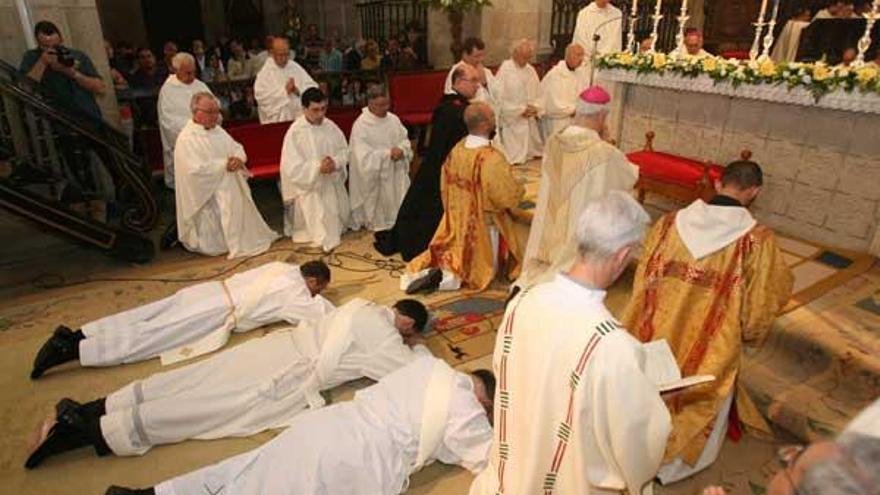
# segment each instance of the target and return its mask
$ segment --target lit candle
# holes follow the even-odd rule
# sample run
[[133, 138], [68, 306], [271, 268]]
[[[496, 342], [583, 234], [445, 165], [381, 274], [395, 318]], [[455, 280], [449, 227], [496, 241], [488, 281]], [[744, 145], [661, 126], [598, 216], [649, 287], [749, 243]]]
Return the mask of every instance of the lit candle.
[[764, 21], [765, 16], [767, 7], [768, 0], [762, 0], [762, 3], [758, 20], [758, 23], [763, 23]]

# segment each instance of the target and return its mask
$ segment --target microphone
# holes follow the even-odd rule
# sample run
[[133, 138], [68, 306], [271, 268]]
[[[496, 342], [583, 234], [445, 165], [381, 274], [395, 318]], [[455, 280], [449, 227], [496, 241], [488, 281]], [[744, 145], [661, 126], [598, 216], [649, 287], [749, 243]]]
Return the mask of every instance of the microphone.
[[594, 30], [592, 39], [593, 41], [593, 49], [590, 55], [590, 69], [589, 86], [593, 86], [593, 82], [595, 67], [595, 60], [598, 48], [598, 43], [602, 37], [598, 33], [601, 28], [613, 22], [624, 20], [622, 15], [605, 21], [599, 24]]

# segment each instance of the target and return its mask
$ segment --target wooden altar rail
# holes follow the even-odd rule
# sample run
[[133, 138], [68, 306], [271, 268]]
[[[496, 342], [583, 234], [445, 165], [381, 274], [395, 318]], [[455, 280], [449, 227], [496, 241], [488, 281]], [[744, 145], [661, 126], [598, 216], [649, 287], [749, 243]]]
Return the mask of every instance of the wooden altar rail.
[[356, 4], [361, 24], [361, 36], [365, 39], [382, 40], [398, 36], [399, 33], [406, 31], [409, 24], [415, 22], [422, 31], [427, 32], [427, 7], [418, 0], [369, 0]]
[[[590, 0], [553, 0], [553, 5], [551, 21], [551, 42], [554, 48], [554, 54], [559, 57], [563, 57], [565, 48], [571, 42], [577, 17], [580, 10], [592, 1]], [[663, 18], [660, 23], [659, 27], [657, 49], [666, 52], [670, 51], [675, 48], [675, 39], [678, 28], [677, 16], [681, 7], [680, 1], [664, 2], [662, 9]], [[652, 30], [653, 22], [652, 15], [654, 11], [654, 3], [641, 1], [639, 5], [639, 18], [636, 28], [636, 39], [649, 35]], [[629, 29], [629, 16], [632, 4], [632, 0], [622, 0], [611, 2], [624, 13], [621, 43], [625, 45]]]

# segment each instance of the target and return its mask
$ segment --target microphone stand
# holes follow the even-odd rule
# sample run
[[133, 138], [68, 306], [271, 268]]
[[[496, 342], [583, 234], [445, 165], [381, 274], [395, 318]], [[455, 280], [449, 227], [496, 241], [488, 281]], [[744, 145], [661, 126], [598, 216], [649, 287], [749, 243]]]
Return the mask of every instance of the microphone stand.
[[593, 83], [595, 68], [595, 61], [598, 49], [598, 43], [602, 37], [598, 34], [600, 29], [606, 25], [616, 21], [622, 21], [623, 17], [619, 16], [605, 21], [599, 24], [594, 30], [592, 38], [593, 44], [593, 48], [590, 59], [591, 59], [589, 81], [588, 87], [592, 87]]

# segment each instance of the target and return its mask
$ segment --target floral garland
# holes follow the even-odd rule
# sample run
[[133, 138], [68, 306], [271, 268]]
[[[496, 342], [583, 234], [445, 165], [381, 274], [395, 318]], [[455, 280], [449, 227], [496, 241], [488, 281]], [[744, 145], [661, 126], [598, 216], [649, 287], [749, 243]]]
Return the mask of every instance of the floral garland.
[[802, 87], [811, 92], [817, 101], [824, 95], [841, 89], [847, 92], [858, 90], [863, 93], [880, 95], [880, 68], [875, 64], [866, 64], [860, 67], [830, 66], [823, 61], [812, 63], [788, 62], [777, 64], [768, 58], [753, 60], [726, 59], [718, 56], [676, 56], [658, 52], [633, 54], [628, 51], [603, 55], [597, 59], [598, 69], [616, 69], [636, 72], [640, 74], [674, 74], [684, 77], [708, 76], [717, 83], [727, 82], [736, 87], [744, 84], [753, 85], [767, 84], [772, 85], [785, 85], [789, 88]]

